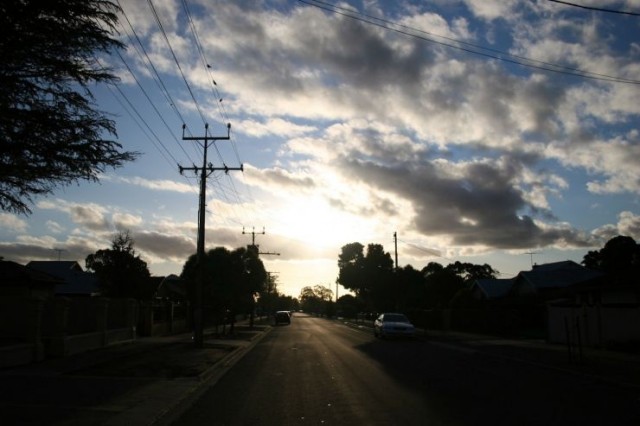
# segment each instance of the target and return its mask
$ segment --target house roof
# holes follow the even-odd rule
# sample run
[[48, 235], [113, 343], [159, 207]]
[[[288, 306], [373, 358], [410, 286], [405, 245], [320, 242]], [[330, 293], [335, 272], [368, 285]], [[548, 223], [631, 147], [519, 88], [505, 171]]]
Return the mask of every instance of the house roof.
[[35, 270], [27, 266], [21, 265], [12, 261], [4, 261], [0, 261], [0, 285], [6, 286], [10, 286], [30, 284], [47, 284], [54, 285], [62, 283], [63, 280], [57, 277], [42, 271]]
[[174, 295], [180, 297], [185, 297], [186, 293], [185, 283], [182, 279], [175, 275], [171, 274], [163, 279], [157, 289], [156, 294], [157, 297], [168, 297]]
[[80, 265], [75, 261], [32, 261], [27, 264], [28, 267], [60, 278], [65, 282], [56, 286], [55, 294], [70, 295], [94, 295], [99, 293], [99, 285], [98, 280], [95, 274], [83, 271]]
[[602, 272], [592, 270], [584, 267], [572, 261], [564, 261], [534, 266], [533, 270], [520, 272], [516, 278], [517, 281], [524, 281], [528, 283], [536, 289], [557, 288], [563, 288], [596, 280], [603, 276]]
[[499, 298], [504, 296], [508, 293], [511, 288], [513, 284], [513, 279], [477, 279], [474, 284], [484, 295], [488, 299], [494, 299]]

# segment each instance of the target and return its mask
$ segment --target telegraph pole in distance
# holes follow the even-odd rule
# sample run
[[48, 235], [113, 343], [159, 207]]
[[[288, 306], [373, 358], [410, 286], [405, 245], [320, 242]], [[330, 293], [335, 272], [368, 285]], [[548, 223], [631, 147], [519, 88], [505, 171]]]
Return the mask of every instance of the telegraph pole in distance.
[[205, 228], [206, 186], [206, 178], [216, 170], [227, 172], [234, 170], [238, 170], [243, 171], [243, 166], [236, 168], [230, 168], [225, 165], [222, 167], [213, 167], [211, 163], [207, 163], [207, 151], [210, 142], [214, 142], [218, 140], [230, 140], [230, 132], [231, 124], [227, 123], [227, 136], [210, 136], [208, 133], [208, 122], [205, 126], [205, 135], [198, 137], [189, 137], [185, 136], [186, 125], [183, 124], [182, 130], [183, 130], [182, 140], [189, 141], [202, 141], [204, 153], [202, 167], [186, 167], [178, 166], [180, 174], [186, 171], [200, 172], [200, 185], [199, 204], [198, 227], [197, 250], [197, 267], [198, 271], [196, 281], [194, 315], [194, 343], [197, 348], [203, 348], [203, 286], [204, 280]]
[[255, 244], [255, 238], [256, 234], [262, 234], [262, 235], [266, 234], [264, 226], [262, 232], [255, 232], [255, 227], [252, 227], [252, 231], [251, 232], [245, 231], [245, 230], [244, 226], [243, 229], [242, 234], [251, 234], [252, 236], [252, 242], [251, 246], [256, 248], [256, 251], [258, 255], [275, 255], [280, 256], [280, 253], [274, 252], [260, 252], [259, 250], [259, 246]]
[[393, 237], [394, 237], [395, 255], [395, 269], [397, 272], [398, 268], [398, 258], [397, 239], [397, 232], [394, 232]]
[[[243, 234], [251, 234], [252, 236], [252, 246], [256, 246], [257, 247], [255, 243], [255, 235], [256, 237], [255, 227], [252, 228], [252, 232], [245, 232], [245, 228], [243, 227], [242, 235]], [[265, 230], [263, 226], [263, 229], [261, 233], [259, 231], [258, 234], [265, 234]]]

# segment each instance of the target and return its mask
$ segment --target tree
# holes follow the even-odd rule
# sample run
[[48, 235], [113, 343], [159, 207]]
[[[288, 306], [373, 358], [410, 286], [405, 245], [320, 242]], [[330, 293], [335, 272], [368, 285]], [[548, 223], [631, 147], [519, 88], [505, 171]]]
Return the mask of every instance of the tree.
[[600, 251], [590, 251], [583, 257], [582, 264], [586, 267], [592, 269], [600, 270], [610, 275], [615, 282], [637, 282], [638, 276], [640, 276], [640, 246], [632, 237], [626, 236], [616, 236], [609, 240]]
[[304, 311], [322, 315], [326, 315], [331, 316], [334, 311], [332, 300], [333, 296], [333, 291], [327, 287], [320, 285], [307, 286], [302, 289], [299, 298], [301, 307]]
[[103, 295], [115, 298], [131, 297], [139, 300], [148, 299], [152, 296], [147, 289], [150, 275], [147, 265], [133, 249], [134, 242], [128, 230], [115, 235], [112, 241], [111, 249], [98, 250], [96, 253], [88, 255], [85, 261], [87, 270], [95, 272], [98, 278]]
[[[242, 248], [231, 251], [223, 247], [218, 247], [208, 251], [204, 257], [205, 270], [203, 286], [203, 304], [214, 313], [216, 320], [220, 320], [226, 314], [230, 314], [232, 320], [238, 312], [252, 313], [256, 295], [264, 290], [267, 274], [262, 262], [258, 257], [258, 251]], [[187, 284], [188, 297], [192, 302], [195, 298], [195, 285], [198, 273], [197, 264], [197, 255], [192, 255], [184, 265], [181, 276]]]
[[0, 40], [0, 159], [0, 209], [25, 214], [32, 213], [29, 207], [33, 196], [51, 193], [55, 187], [85, 180], [97, 181], [100, 174], [108, 167], [118, 167], [136, 157], [138, 153], [122, 151], [122, 145], [114, 140], [104, 139], [104, 135], [116, 136], [115, 123], [94, 106], [90, 84], [98, 82], [112, 83], [118, 80], [110, 71], [95, 64], [95, 54], [123, 47], [122, 43], [112, 37], [117, 21], [118, 6], [108, 0], [52, 0], [48, 1], [26, 0], [4, 0], [0, 5], [0, 25], [4, 32]]
[[393, 261], [389, 253], [385, 252], [383, 246], [379, 244], [368, 244], [366, 254], [363, 253], [364, 247], [361, 243], [351, 243], [342, 247], [338, 260], [339, 274], [337, 282], [355, 293], [356, 297], [370, 310], [382, 310], [386, 308], [391, 308], [395, 297], [393, 286]]
[[338, 259], [339, 275], [336, 281], [344, 287], [355, 292], [357, 297], [364, 289], [365, 284], [362, 276], [362, 272], [364, 256], [364, 246], [359, 243], [355, 242], [343, 246], [339, 255]]
[[460, 289], [464, 288], [464, 279], [455, 273], [455, 268], [446, 268], [436, 262], [430, 262], [422, 271], [425, 281], [425, 287], [426, 307], [433, 308], [442, 308], [447, 307], [452, 298]]

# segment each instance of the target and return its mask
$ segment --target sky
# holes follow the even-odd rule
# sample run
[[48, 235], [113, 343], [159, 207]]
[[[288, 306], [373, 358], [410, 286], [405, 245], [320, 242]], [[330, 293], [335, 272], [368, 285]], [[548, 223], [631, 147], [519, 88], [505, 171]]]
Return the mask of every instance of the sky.
[[[256, 242], [267, 270], [277, 277], [279, 292], [296, 297], [303, 286], [324, 285], [343, 295], [344, 289], [336, 286], [338, 257], [344, 244], [380, 244], [395, 258], [394, 232], [397, 236], [398, 263], [420, 269], [432, 261], [445, 265], [457, 261], [491, 265], [506, 279], [537, 264], [568, 260], [579, 262], [588, 251], [600, 249], [612, 236], [628, 235], [640, 242], [640, 16], [592, 10], [543, 0], [330, 1], [250, 0], [119, 0], [122, 7], [118, 38], [126, 44], [126, 50], [96, 58], [121, 78], [117, 86], [92, 85], [96, 107], [114, 119], [123, 149], [140, 152], [139, 159], [120, 168], [104, 170], [99, 183], [80, 182], [35, 199], [30, 216], [0, 212], [0, 256], [24, 264], [32, 260], [77, 260], [83, 268], [87, 255], [108, 247], [116, 232], [129, 230], [136, 250], [155, 276], [179, 274], [187, 258], [196, 252], [199, 180], [189, 168], [203, 166], [203, 143], [182, 137], [227, 136], [227, 123], [231, 124], [230, 139], [211, 142], [206, 162], [215, 169], [207, 178], [206, 247], [238, 248]], [[640, 13], [640, 1], [575, 0], [583, 6]]]

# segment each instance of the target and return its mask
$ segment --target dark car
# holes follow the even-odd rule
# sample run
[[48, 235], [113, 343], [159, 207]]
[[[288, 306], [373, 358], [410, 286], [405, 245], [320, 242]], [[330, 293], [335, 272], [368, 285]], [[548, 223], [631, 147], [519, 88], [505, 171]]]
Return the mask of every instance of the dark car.
[[289, 311], [277, 311], [275, 314], [275, 324], [284, 323], [289, 324], [291, 323], [291, 319]]

